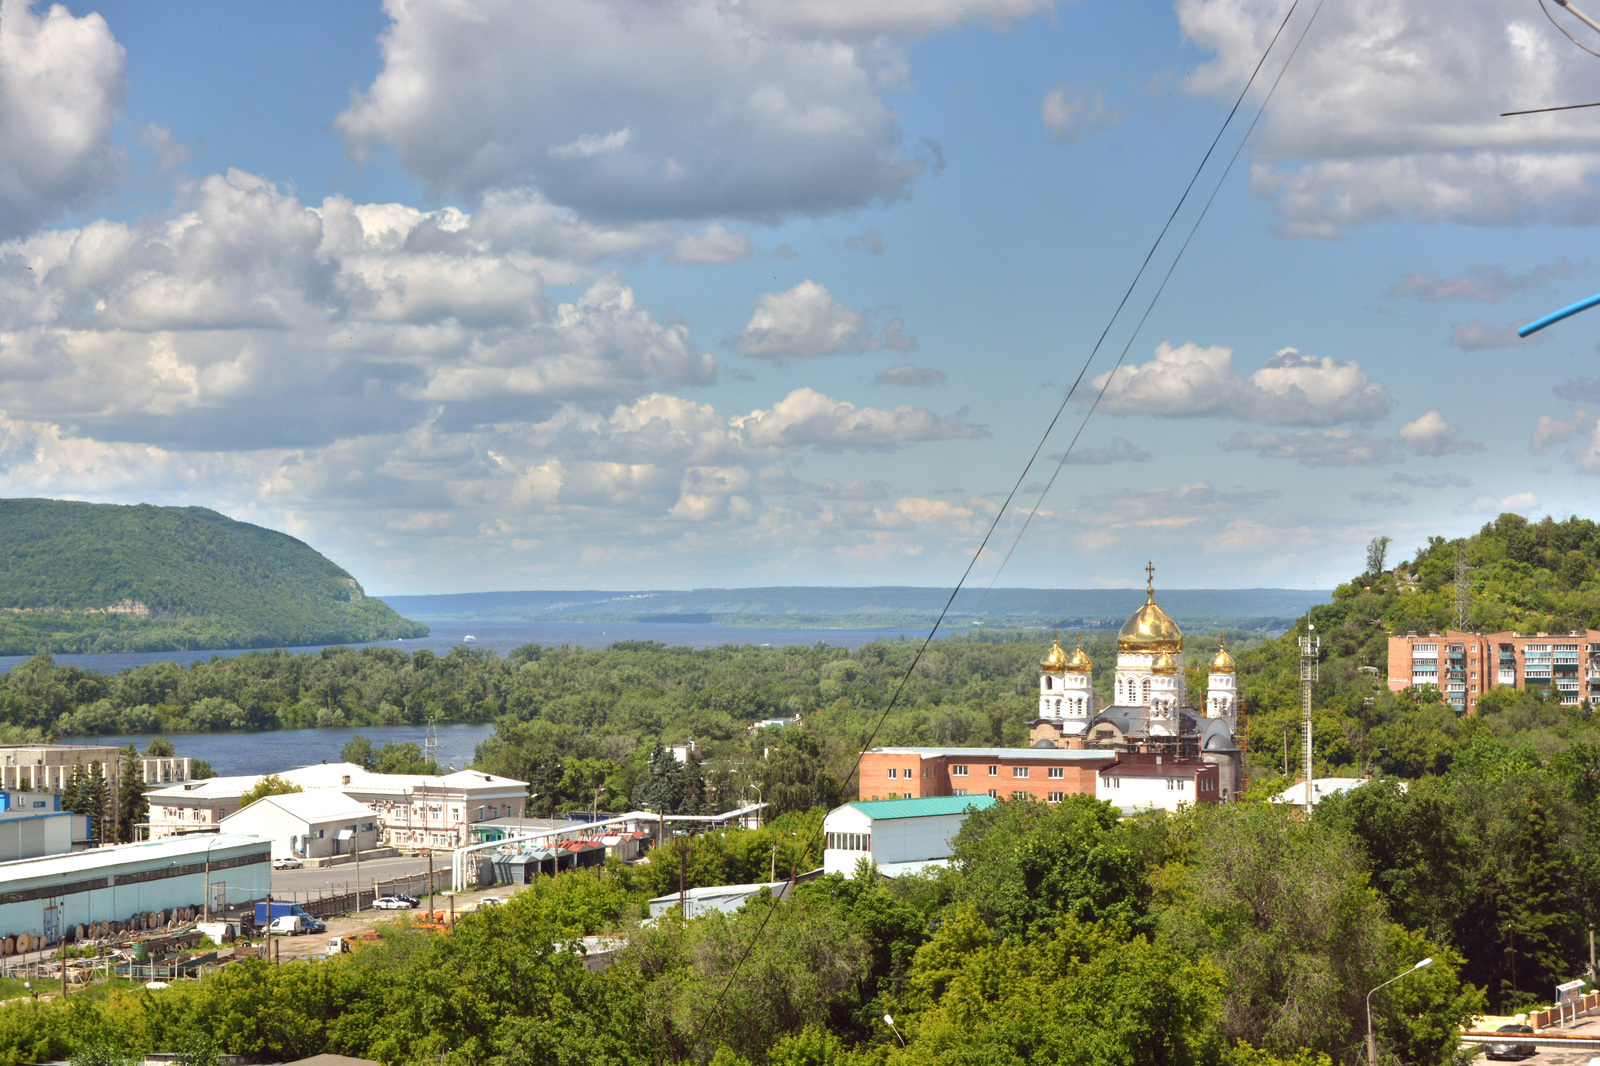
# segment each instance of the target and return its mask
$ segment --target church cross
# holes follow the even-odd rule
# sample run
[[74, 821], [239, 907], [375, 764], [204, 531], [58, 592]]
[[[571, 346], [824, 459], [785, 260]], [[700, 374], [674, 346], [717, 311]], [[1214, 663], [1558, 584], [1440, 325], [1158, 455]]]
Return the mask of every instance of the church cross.
[[1147, 593], [1153, 597], [1153, 578], [1154, 568], [1153, 561], [1147, 563], [1146, 572], [1147, 570]]

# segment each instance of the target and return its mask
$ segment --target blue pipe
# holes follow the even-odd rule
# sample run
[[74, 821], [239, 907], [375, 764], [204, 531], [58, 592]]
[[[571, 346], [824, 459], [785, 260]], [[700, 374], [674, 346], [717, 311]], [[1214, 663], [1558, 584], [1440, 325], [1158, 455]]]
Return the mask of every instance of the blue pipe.
[[1533, 333], [1573, 315], [1600, 304], [1600, 293], [1533, 321], [1517, 330], [1519, 337], [1525, 338]]

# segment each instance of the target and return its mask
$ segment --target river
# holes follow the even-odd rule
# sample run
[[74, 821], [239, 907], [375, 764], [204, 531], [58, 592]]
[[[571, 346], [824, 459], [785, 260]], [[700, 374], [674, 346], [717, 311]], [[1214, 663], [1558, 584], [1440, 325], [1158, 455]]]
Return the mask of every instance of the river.
[[[515, 622], [417, 619], [433, 627], [427, 638], [391, 641], [384, 644], [410, 653], [424, 648], [442, 655], [471, 637], [470, 646], [506, 655], [525, 644], [603, 648], [617, 641], [654, 641], [669, 645], [702, 648], [734, 644], [785, 646], [824, 643], [833, 646], [855, 648], [879, 639], [920, 638], [923, 632], [899, 629], [884, 630], [738, 627], [709, 624]], [[270, 773], [313, 763], [338, 761], [341, 749], [356, 733], [370, 738], [377, 748], [386, 743], [423, 742], [426, 726], [369, 727], [285, 730], [262, 733], [168, 734], [179, 755], [206, 760], [220, 776]], [[246, 653], [240, 650], [54, 655], [55, 662], [110, 674], [163, 660], [185, 665]], [[493, 733], [493, 724], [444, 724], [437, 727], [440, 766], [462, 769], [471, 764], [476, 745]], [[63, 738], [61, 743], [136, 745], [142, 751], [153, 734], [96, 738]], [[6, 672], [27, 657], [0, 657], [0, 672]], [[323, 646], [286, 649], [295, 652], [318, 652]]]
[[[422, 745], [426, 726], [374, 726], [370, 727], [283, 730], [263, 733], [162, 734], [173, 742], [177, 755], [206, 760], [220, 776], [267, 774], [321, 762], [339, 762], [341, 749], [357, 733], [370, 739], [376, 749], [387, 743], [413, 742]], [[477, 744], [494, 732], [493, 723], [475, 724], [442, 724], [437, 727], [440, 767], [460, 770], [470, 765]], [[135, 744], [141, 752], [155, 734], [62, 738], [62, 744]]]
[[[782, 646], [822, 644], [853, 649], [880, 639], [921, 638], [926, 630], [898, 629], [842, 629], [745, 627], [708, 624], [647, 623], [595, 623], [437, 620], [418, 617], [433, 630], [428, 637], [382, 643], [407, 652], [425, 648], [443, 656], [462, 642], [505, 655], [526, 644], [604, 648], [617, 641], [654, 641], [673, 646], [703, 648], [734, 644]], [[173, 661], [183, 665], [243, 654], [245, 650], [198, 650], [132, 653], [56, 654], [54, 662], [112, 674], [159, 661]], [[29, 658], [25, 656], [0, 656], [0, 674]], [[285, 649], [292, 652], [318, 652], [326, 645]], [[377, 644], [353, 644], [349, 647], [369, 647]]]

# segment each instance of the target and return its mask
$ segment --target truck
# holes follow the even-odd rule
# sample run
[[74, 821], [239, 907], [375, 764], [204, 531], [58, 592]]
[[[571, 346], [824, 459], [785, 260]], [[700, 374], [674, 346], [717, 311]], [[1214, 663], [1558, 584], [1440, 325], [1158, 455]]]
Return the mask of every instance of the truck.
[[294, 916], [300, 918], [305, 930], [312, 932], [325, 932], [325, 925], [313, 916], [297, 903], [280, 901], [275, 901], [269, 904], [264, 902], [255, 904], [255, 924], [259, 927], [265, 927], [275, 919], [286, 916]]

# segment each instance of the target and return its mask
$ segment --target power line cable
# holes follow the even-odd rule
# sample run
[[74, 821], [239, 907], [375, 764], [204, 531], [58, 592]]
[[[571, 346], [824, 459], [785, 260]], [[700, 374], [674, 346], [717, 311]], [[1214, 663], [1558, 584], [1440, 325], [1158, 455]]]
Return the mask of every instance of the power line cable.
[[[921, 659], [940, 628], [955, 600], [987, 546], [1082, 380], [1104, 340], [1120, 314], [1189, 195], [1268, 57], [1298, 6], [1299, 0], [1293, 0], [1289, 10], [1269, 43], [1185, 188], [1184, 192], [1151, 247], [1134, 278], [1108, 322], [1017, 479], [986, 531], [977, 549], [968, 563], [899, 682], [888, 704], [862, 747], [868, 748], [895, 707]], [[1163, 279], [1161, 286], [1147, 307], [1135, 331], [1135, 335], [1148, 317], [1199, 224], [1203, 219], [1244, 144], [1248, 139], [1272, 94], [1270, 90], [1241, 141], [1211, 196]], [[779, 901], [775, 894], [762, 922], [734, 965], [718, 994], [710, 1012], [703, 1017], [695, 1032], [697, 1040], [709, 1019], [716, 1017], [727, 992], [740, 969], [764, 934]], [[1058, 474], [1088, 419], [1106, 391], [1103, 387], [1056, 468]], [[859, 772], [862, 759], [859, 755], [844, 783], [846, 791]], [[1115, 366], [1120, 366], [1133, 342], [1131, 337]], [[1274, 90], [1289, 65], [1287, 61], [1272, 85]], [[1305, 35], [1304, 29], [1288, 60], [1293, 57]], [[1315, 18], [1315, 11], [1306, 26], [1307, 31]], [[1318, 0], [1318, 11], [1323, 0]]]
[[1200, 213], [1196, 219], [1112, 368], [1109, 372], [1049, 479], [1031, 508], [991, 580], [991, 586], [1005, 568], [1047, 495], [1062, 471], [1078, 440], [1109, 388], [1114, 377], [1164, 291], [1172, 275], [1215, 200], [1238, 158], [1264, 113], [1267, 105], [1319, 13], [1324, 0], [1319, 0], [1243, 136], [1240, 140]]

